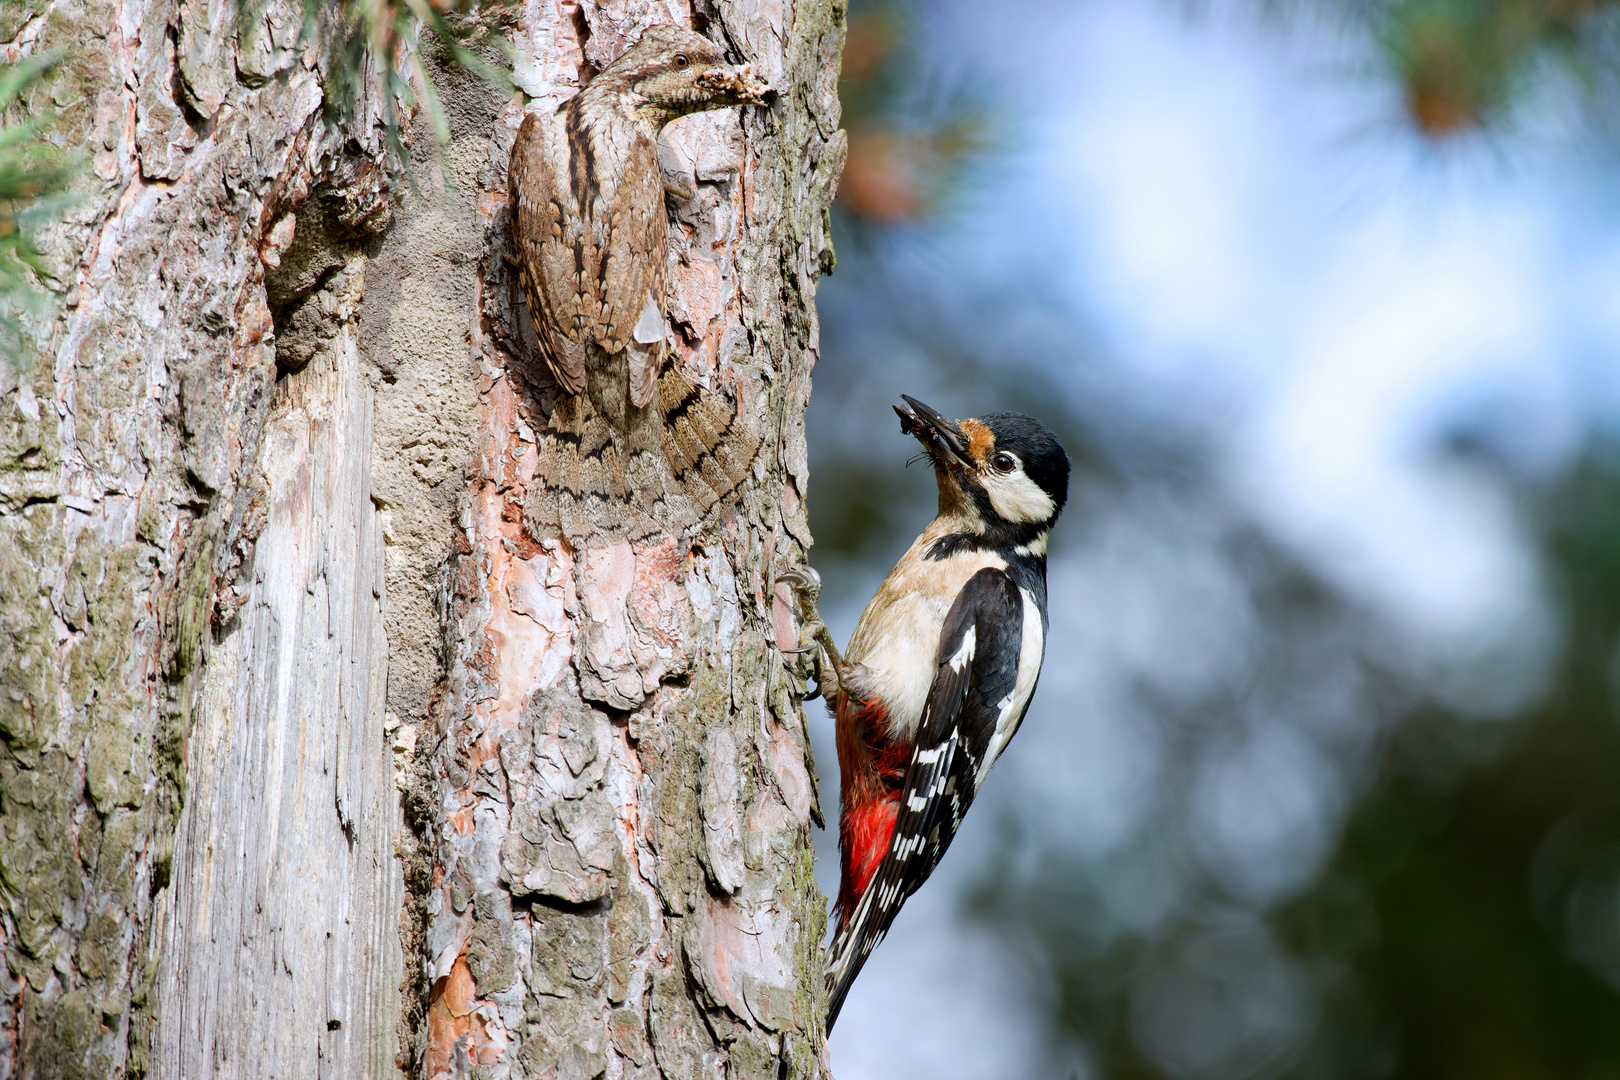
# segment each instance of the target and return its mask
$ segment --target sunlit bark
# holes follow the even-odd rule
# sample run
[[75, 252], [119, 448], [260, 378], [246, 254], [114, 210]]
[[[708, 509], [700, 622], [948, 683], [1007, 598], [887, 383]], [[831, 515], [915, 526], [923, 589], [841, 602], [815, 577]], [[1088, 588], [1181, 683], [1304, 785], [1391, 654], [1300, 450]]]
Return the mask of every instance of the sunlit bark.
[[[375, 101], [339, 122], [291, 6], [135, 1], [7, 6], [0, 32], [15, 53], [53, 48], [70, 58], [32, 105], [57, 104], [52, 138], [86, 150], [80, 200], [48, 241], [64, 300], [33, 328], [37, 351], [0, 378], [0, 950], [0, 1076], [462, 1075], [475, 1064], [510, 1076], [811, 1076], [825, 1072], [819, 1001], [822, 900], [811, 876], [810, 822], [815, 801], [797, 679], [775, 646], [793, 631], [773, 576], [808, 548], [803, 417], [816, 345], [813, 291], [829, 252], [825, 217], [843, 155], [835, 87], [843, 14], [838, 4], [528, 4], [479, 16], [513, 44], [520, 95], [508, 100], [463, 71], [436, 69], [451, 141], [414, 131], [411, 184], [389, 188]], [[682, 120], [660, 148], [674, 215], [670, 309], [680, 363], [733, 394], [765, 446], [736, 512], [696, 539], [578, 553], [519, 526], [547, 392], [536, 367], [509, 354], [504, 161], [526, 101], [558, 102], [653, 18], [692, 22], [729, 42], [783, 93], [770, 113], [729, 111]]]

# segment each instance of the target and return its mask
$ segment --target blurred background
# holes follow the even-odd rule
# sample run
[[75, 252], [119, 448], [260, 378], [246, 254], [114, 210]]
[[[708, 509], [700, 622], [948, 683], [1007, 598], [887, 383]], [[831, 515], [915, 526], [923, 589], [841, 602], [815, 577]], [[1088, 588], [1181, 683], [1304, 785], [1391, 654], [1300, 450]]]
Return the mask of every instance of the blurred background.
[[[1589, 0], [1318, 0], [1182, 3], [1154, 0], [853, 0], [843, 86], [850, 151], [835, 224], [840, 263], [819, 294], [822, 349], [810, 411], [815, 561], [828, 585], [822, 609], [843, 641], [878, 582], [933, 511], [934, 485], [888, 408], [905, 391], [956, 417], [1008, 408], [1036, 414], [1059, 432], [1076, 464], [1071, 503], [1053, 538], [1048, 658], [1032, 710], [935, 877], [908, 905], [854, 987], [830, 1046], [838, 1079], [1620, 1078], [1620, 206], [1620, 5]], [[838, 790], [831, 718], [811, 706], [825, 799]], [[827, 892], [836, 890], [835, 833], [824, 833], [819, 868]]]

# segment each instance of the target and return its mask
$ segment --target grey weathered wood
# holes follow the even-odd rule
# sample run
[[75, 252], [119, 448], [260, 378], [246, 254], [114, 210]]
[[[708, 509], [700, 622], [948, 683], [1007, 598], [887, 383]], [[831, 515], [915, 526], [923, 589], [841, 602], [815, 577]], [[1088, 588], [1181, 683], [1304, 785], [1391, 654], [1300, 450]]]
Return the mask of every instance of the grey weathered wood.
[[396, 930], [404, 886], [392, 843], [400, 820], [391, 757], [384, 731], [385, 666], [383, 540], [370, 486], [371, 393], [361, 374], [350, 321], [327, 353], [278, 384], [259, 445], [264, 523], [255, 545], [244, 605], [209, 657], [191, 729], [187, 792], [175, 842], [173, 886], [160, 895], [158, 947], [156, 1073], [181, 1077], [300, 1075], [350, 1077], [387, 1075], [393, 1066], [403, 963]]
[[[0, 386], [0, 610], [8, 646], [0, 652], [0, 891], [0, 1076], [172, 1075], [177, 1062], [152, 1057], [161, 961], [158, 910], [198, 884], [172, 861], [180, 810], [188, 790], [279, 790], [288, 777], [199, 775], [192, 754], [204, 683], [221, 678], [212, 657], [218, 630], [230, 631], [236, 576], [252, 560], [260, 438], [277, 379], [275, 329], [264, 286], [285, 212], [324, 178], [343, 185], [379, 150], [374, 102], [347, 133], [324, 124], [320, 77], [285, 52], [284, 77], [267, 80], [235, 46], [235, 0], [180, 4], [166, 0], [8, 5], [0, 29], [10, 58], [54, 50], [64, 61], [25, 106], [40, 116], [54, 109], [49, 138], [83, 153], [74, 206], [46, 238], [47, 256], [62, 290], [57, 309], [31, 325], [29, 355], [8, 359]], [[357, 912], [343, 947], [358, 957], [398, 916], [383, 909]], [[238, 938], [217, 937], [211, 946], [266, 990], [272, 985]], [[296, 7], [272, 2], [259, 10], [281, 38], [298, 23]], [[347, 200], [357, 221], [377, 209], [377, 193], [361, 183]], [[269, 1002], [263, 997], [228, 1021], [245, 1030]], [[231, 825], [198, 817], [193, 837]]]

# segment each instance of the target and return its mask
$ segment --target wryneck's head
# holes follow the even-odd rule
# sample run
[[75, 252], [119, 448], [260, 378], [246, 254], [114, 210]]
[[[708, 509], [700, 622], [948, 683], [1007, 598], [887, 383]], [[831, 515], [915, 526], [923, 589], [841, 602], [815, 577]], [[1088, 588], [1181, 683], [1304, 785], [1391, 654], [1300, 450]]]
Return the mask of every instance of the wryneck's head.
[[721, 48], [695, 31], [657, 24], [645, 30], [638, 42], [595, 77], [580, 95], [583, 108], [602, 103], [631, 116], [638, 125], [655, 132], [681, 115], [739, 105], [771, 105], [776, 94], [764, 80], [754, 75], [748, 65], [726, 65]]

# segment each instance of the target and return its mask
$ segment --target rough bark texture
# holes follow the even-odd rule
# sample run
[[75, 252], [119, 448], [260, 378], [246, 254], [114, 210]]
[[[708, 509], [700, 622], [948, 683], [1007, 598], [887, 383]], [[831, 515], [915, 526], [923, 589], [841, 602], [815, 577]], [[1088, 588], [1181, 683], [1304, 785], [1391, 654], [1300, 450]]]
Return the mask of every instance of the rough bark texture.
[[[32, 112], [56, 106], [55, 140], [89, 150], [77, 205], [51, 238], [49, 255], [67, 292], [55, 319], [37, 327], [37, 352], [7, 367], [0, 452], [0, 609], [9, 645], [0, 661], [0, 935], [6, 962], [0, 993], [0, 1074], [91, 1077], [236, 1068], [270, 1044], [268, 1063], [296, 1071], [330, 1024], [396, 998], [386, 941], [387, 908], [400, 894], [388, 833], [390, 768], [369, 704], [381, 691], [376, 639], [374, 512], [363, 494], [364, 464], [321, 460], [322, 446], [366, 441], [353, 361], [322, 359], [337, 377], [313, 382], [306, 397], [278, 377], [277, 298], [286, 305], [318, 291], [336, 326], [353, 286], [332, 276], [295, 286], [279, 257], [294, 241], [293, 211], [320, 185], [334, 193], [358, 239], [387, 221], [368, 109], [362, 106], [352, 156], [344, 134], [322, 122], [320, 78], [306, 57], [288, 50], [299, 30], [295, 13], [271, 4], [237, 39], [235, 2], [7, 4], [9, 53], [55, 50], [67, 60], [28, 104]], [[265, 558], [249, 563], [260, 530], [268, 532]]]
[[[775, 569], [801, 563], [810, 541], [802, 507], [807, 478], [802, 420], [816, 343], [811, 295], [827, 250], [826, 213], [841, 162], [835, 82], [842, 14], [830, 5], [725, 4], [700, 10], [642, 2], [569, 10], [545, 2], [526, 6], [515, 33], [522, 100], [510, 101], [476, 136], [495, 183], [465, 186], [488, 208], [472, 352], [479, 369], [479, 450], [462, 503], [448, 588], [449, 673], [435, 711], [425, 718], [417, 791], [423, 807], [419, 906], [430, 996], [419, 1052], [430, 1077], [488, 1065], [490, 1076], [793, 1077], [823, 1074], [819, 943], [825, 907], [813, 879], [809, 828], [815, 797], [797, 679], [777, 650]], [[728, 385], [764, 447], [741, 505], [719, 527], [687, 544], [673, 539], [575, 552], [553, 539], [524, 536], [521, 510], [550, 386], [538, 362], [506, 354], [514, 313], [503, 169], [525, 107], [550, 108], [575, 91], [582, 68], [606, 66], [651, 18], [689, 23], [698, 14], [784, 95], [772, 112], [734, 110], [690, 116], [667, 128], [660, 155], [676, 218], [668, 268], [678, 361], [712, 385]]]
[[[344, 129], [326, 117], [316, 53], [295, 51], [298, 12], [282, 0], [240, 9], [234, 0], [31, 0], [0, 9], [0, 39], [10, 59], [49, 48], [69, 58], [31, 104], [58, 108], [52, 138], [88, 149], [79, 202], [49, 240], [64, 303], [34, 328], [37, 351], [0, 375], [0, 1077], [333, 1075], [796, 1076], [823, 1073], [818, 939], [824, 911], [810, 872], [813, 790], [796, 675], [772, 645], [793, 632], [773, 570], [801, 562], [808, 543], [803, 418], [816, 342], [811, 294], [827, 251], [826, 212], [842, 160], [835, 83], [843, 14], [838, 3], [530, 2], [504, 13], [523, 94], [506, 101], [461, 72], [440, 73], [452, 139], [441, 154], [416, 141], [415, 187], [391, 207], [372, 102]], [[525, 105], [558, 102], [653, 20], [707, 24], [784, 94], [769, 115], [710, 114], [675, 125], [660, 150], [673, 197], [670, 316], [689, 372], [732, 389], [766, 445], [738, 512], [698, 540], [575, 553], [518, 525], [549, 391], [536, 367], [503, 351], [510, 320], [504, 162]]]

